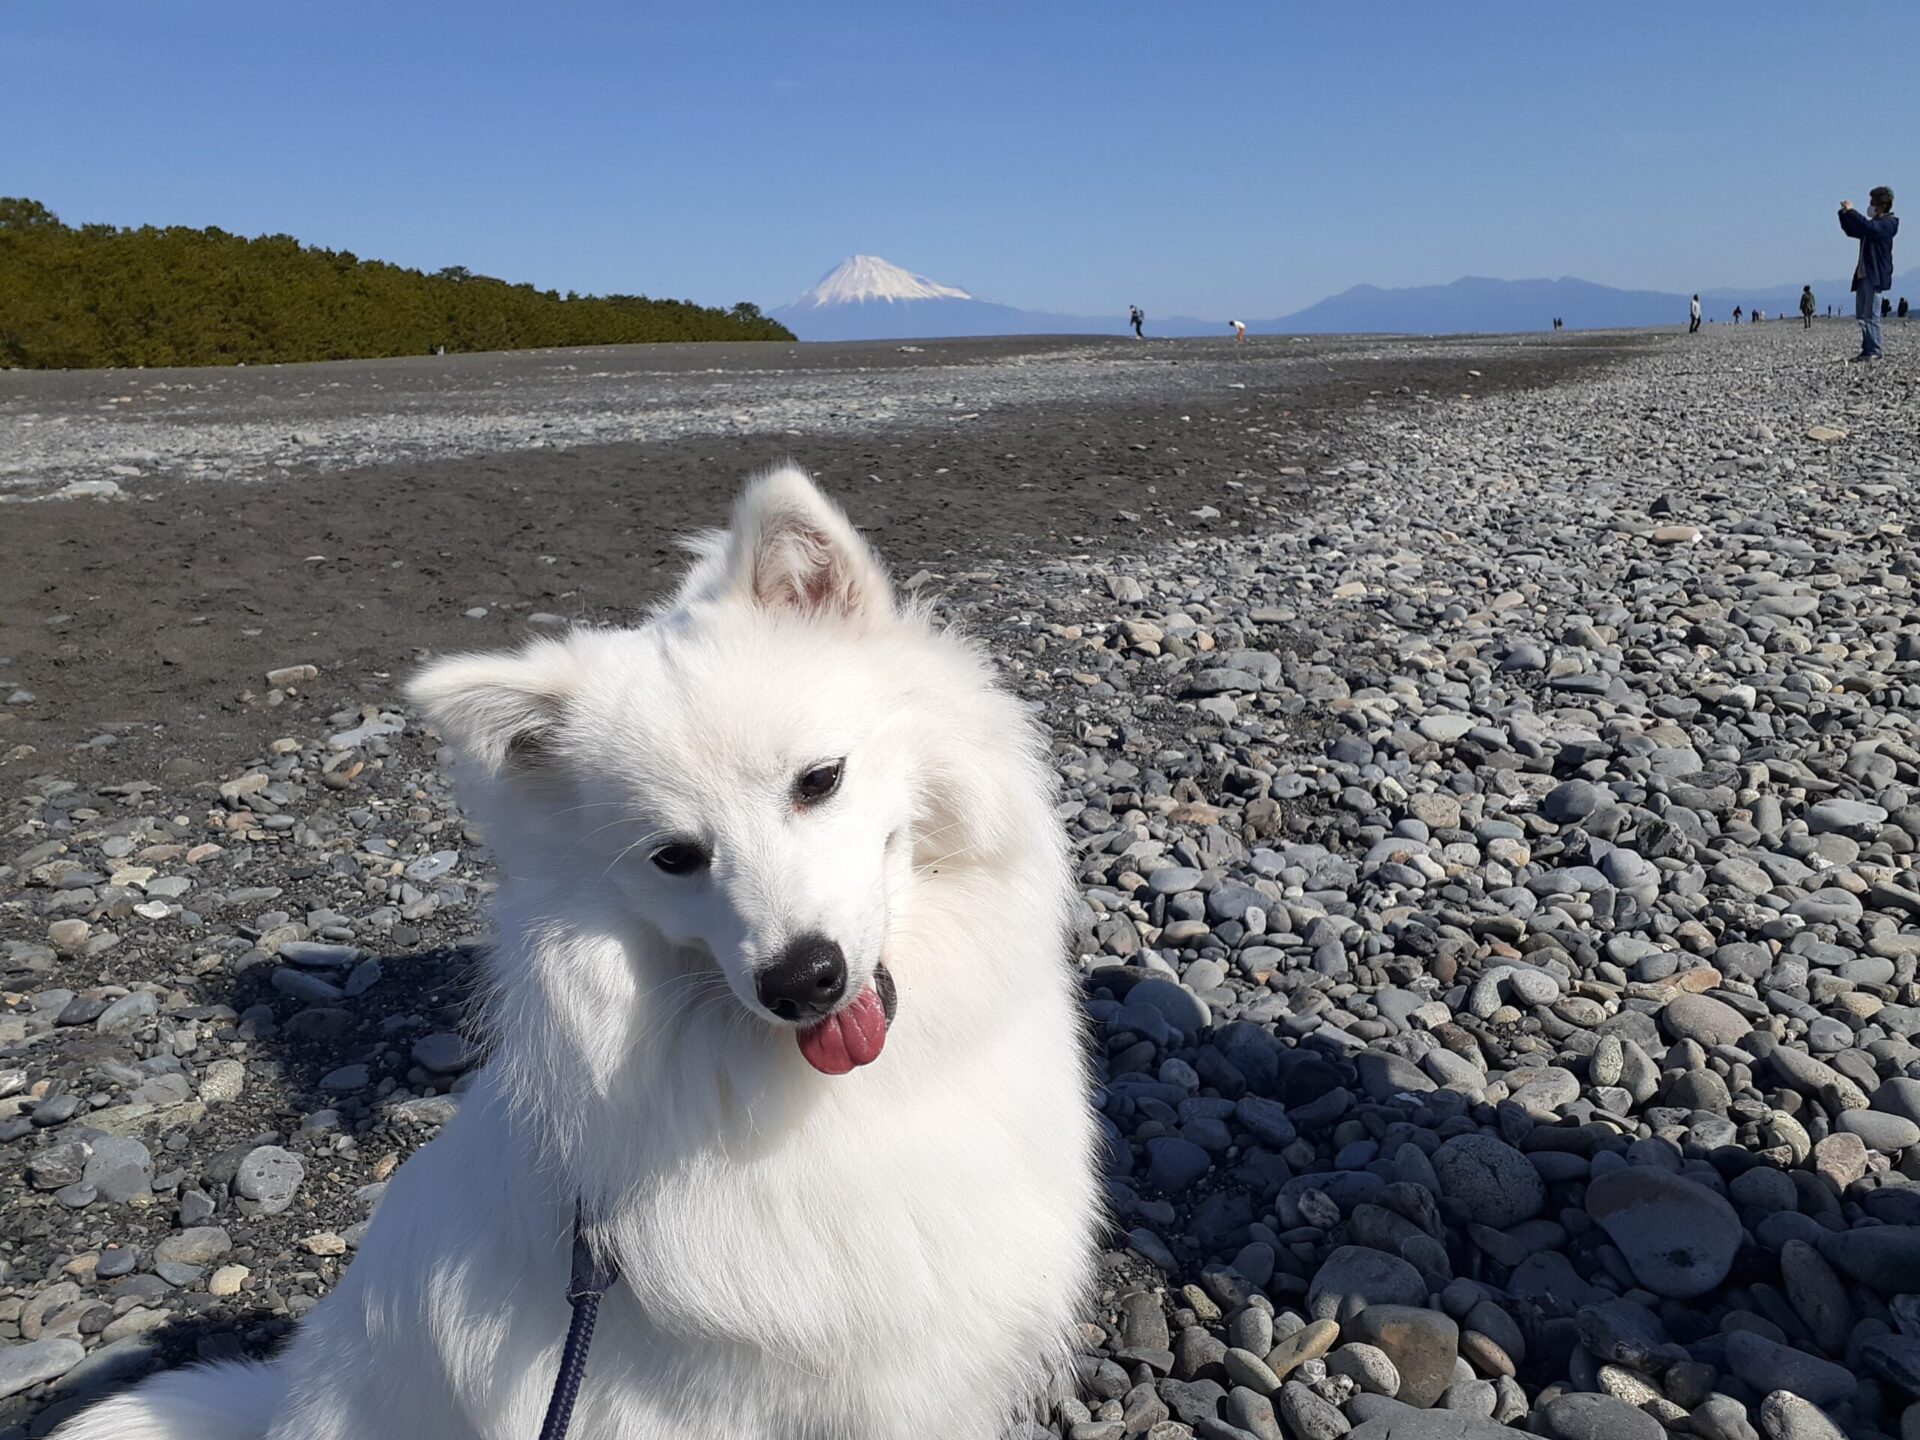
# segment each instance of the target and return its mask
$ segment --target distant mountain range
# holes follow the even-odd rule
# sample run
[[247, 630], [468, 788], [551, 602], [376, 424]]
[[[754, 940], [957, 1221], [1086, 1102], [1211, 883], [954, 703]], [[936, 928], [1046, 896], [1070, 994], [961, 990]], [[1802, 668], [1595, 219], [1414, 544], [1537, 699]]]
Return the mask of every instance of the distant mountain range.
[[[1312, 334], [1361, 333], [1504, 333], [1547, 329], [1556, 316], [1572, 329], [1623, 328], [1685, 324], [1689, 293], [1621, 289], [1575, 278], [1512, 280], [1466, 277], [1445, 285], [1392, 288], [1361, 284], [1284, 317], [1246, 322], [1253, 333]], [[1126, 314], [1092, 317], [1020, 309], [984, 300], [958, 287], [942, 284], [871, 256], [851, 256], [797, 300], [770, 313], [805, 341], [1031, 334], [1126, 334]], [[1744, 289], [1717, 288], [1700, 291], [1707, 319], [1726, 321], [1735, 305], [1771, 315], [1798, 313], [1798, 284]], [[1222, 335], [1229, 331], [1228, 321], [1147, 315], [1148, 336]], [[1813, 285], [1822, 315], [1831, 304], [1836, 314], [1850, 313], [1851, 299], [1845, 280]]]

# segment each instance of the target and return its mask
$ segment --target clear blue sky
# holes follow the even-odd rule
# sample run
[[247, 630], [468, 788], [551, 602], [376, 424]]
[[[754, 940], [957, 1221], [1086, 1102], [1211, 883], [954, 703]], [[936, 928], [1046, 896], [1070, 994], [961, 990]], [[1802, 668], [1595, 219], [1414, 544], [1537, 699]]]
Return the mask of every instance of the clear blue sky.
[[0, 0], [0, 192], [38, 197], [71, 222], [214, 224], [244, 234], [272, 232], [428, 269], [450, 264], [547, 287], [780, 304], [849, 253], [863, 250], [1005, 303], [1091, 314], [1141, 302], [1151, 314], [1276, 316], [1351, 284], [1571, 274], [1615, 284], [1677, 290], [1836, 278], [1852, 271], [1832, 210], [1884, 180], [1920, 210], [1920, 6], [1877, 0], [1837, 7], [1736, 0], [1708, 3], [1133, 3], [1129, 0], [852, 4], [741, 0], [462, 0]]

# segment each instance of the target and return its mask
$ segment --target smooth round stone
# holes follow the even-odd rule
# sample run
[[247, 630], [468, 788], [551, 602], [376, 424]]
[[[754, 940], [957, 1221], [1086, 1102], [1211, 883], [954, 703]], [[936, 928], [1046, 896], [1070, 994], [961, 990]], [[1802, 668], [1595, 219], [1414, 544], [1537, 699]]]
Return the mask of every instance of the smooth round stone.
[[304, 1176], [304, 1164], [299, 1157], [279, 1146], [260, 1146], [251, 1151], [242, 1159], [232, 1182], [234, 1193], [243, 1199], [257, 1203], [262, 1214], [279, 1214], [288, 1208]]
[[1616, 1396], [1599, 1393], [1574, 1393], [1559, 1396], [1548, 1403], [1541, 1414], [1547, 1433], [1556, 1440], [1664, 1440], [1666, 1430], [1652, 1416]]
[[1180, 1137], [1161, 1136], [1146, 1141], [1149, 1158], [1147, 1182], [1163, 1193], [1171, 1195], [1183, 1192], [1204, 1177], [1212, 1167], [1212, 1158], [1200, 1146]]
[[1736, 1045], [1752, 1032], [1752, 1025], [1730, 1005], [1706, 995], [1684, 993], [1675, 997], [1660, 1012], [1660, 1022], [1673, 1039], [1692, 1039], [1708, 1049], [1723, 1045]]
[[1840, 1132], [1856, 1136], [1873, 1150], [1892, 1155], [1920, 1143], [1920, 1126], [1902, 1116], [1871, 1110], [1849, 1110], [1842, 1113], [1837, 1122], [1837, 1128]]
[[1450, 743], [1462, 739], [1473, 729], [1476, 722], [1469, 716], [1446, 713], [1434, 713], [1421, 718], [1416, 727], [1420, 734], [1426, 739], [1443, 743]]
[[1838, 926], [1852, 924], [1859, 920], [1863, 912], [1861, 901], [1849, 891], [1833, 886], [1804, 896], [1788, 907], [1788, 913], [1816, 925], [1824, 924]]
[[1622, 1043], [1618, 1036], [1608, 1035], [1602, 1037], [1589, 1060], [1589, 1075], [1593, 1084], [1600, 1087], [1612, 1087], [1618, 1085], [1623, 1077], [1625, 1066], [1625, 1055]]
[[1191, 891], [1197, 888], [1203, 877], [1202, 871], [1192, 867], [1174, 865], [1161, 867], [1147, 877], [1148, 887], [1155, 895], [1171, 895]]
[[110, 1203], [124, 1203], [149, 1195], [154, 1172], [154, 1163], [147, 1146], [137, 1139], [108, 1135], [93, 1141], [91, 1154], [86, 1163], [83, 1182], [93, 1187], [99, 1198]]
[[1366, 1247], [1350, 1245], [1333, 1250], [1315, 1275], [1308, 1291], [1307, 1312], [1315, 1321], [1331, 1321], [1344, 1325], [1367, 1306], [1386, 1304], [1414, 1306], [1425, 1304], [1428, 1292], [1427, 1283], [1413, 1266], [1401, 1257]]
[[1135, 984], [1125, 997], [1128, 1007], [1144, 1006], [1156, 1012], [1176, 1029], [1191, 1035], [1198, 1035], [1212, 1024], [1211, 1010], [1205, 1002], [1174, 981], [1150, 977]]
[[1264, 1358], [1243, 1349], [1229, 1347], [1221, 1360], [1228, 1379], [1234, 1385], [1246, 1387], [1265, 1397], [1271, 1398], [1281, 1388], [1281, 1378], [1269, 1367]]
[[1734, 1178], [1729, 1187], [1730, 1194], [1738, 1204], [1766, 1212], [1791, 1211], [1798, 1206], [1798, 1192], [1790, 1176], [1784, 1172], [1763, 1166], [1758, 1166]]
[[1431, 1157], [1443, 1196], [1463, 1204], [1478, 1222], [1499, 1230], [1539, 1215], [1546, 1205], [1546, 1186], [1539, 1173], [1523, 1154], [1494, 1136], [1467, 1133], [1445, 1141]]
[[101, 1252], [95, 1270], [96, 1276], [101, 1279], [113, 1279], [132, 1273], [137, 1265], [138, 1253], [130, 1247], [112, 1247]]
[[1507, 1079], [1515, 1098], [1528, 1113], [1538, 1119], [1558, 1119], [1561, 1110], [1578, 1099], [1580, 1091], [1579, 1079], [1564, 1067], [1547, 1066], [1534, 1069], [1508, 1071]]
[[1495, 1412], [1498, 1402], [1498, 1392], [1492, 1382], [1475, 1377], [1457, 1377], [1443, 1395], [1438, 1406], [1444, 1411], [1490, 1419]]
[[1586, 1192], [1586, 1209], [1626, 1258], [1637, 1280], [1650, 1291], [1668, 1298], [1687, 1299], [1705, 1294], [1726, 1280], [1743, 1235], [1738, 1217], [1725, 1199], [1697, 1183], [1658, 1169], [1628, 1168], [1593, 1179]]
[[1607, 797], [1591, 782], [1579, 778], [1563, 782], [1548, 793], [1540, 803], [1540, 813], [1548, 819], [1561, 824], [1582, 820], [1596, 811]]
[[1537, 1006], [1550, 1004], [1560, 997], [1560, 985], [1553, 975], [1541, 970], [1516, 967], [1507, 978], [1507, 983], [1516, 1000], [1527, 1005]]
[[421, 1037], [413, 1043], [410, 1054], [414, 1063], [435, 1074], [458, 1074], [469, 1068], [473, 1062], [472, 1048], [463, 1036], [449, 1032], [438, 1032]]
[[1453, 1318], [1429, 1309], [1387, 1304], [1365, 1308], [1343, 1332], [1351, 1339], [1374, 1345], [1388, 1355], [1402, 1378], [1398, 1398], [1421, 1409], [1433, 1406], [1452, 1384], [1458, 1353], [1459, 1329]]
[[1815, 835], [1836, 833], [1863, 840], [1873, 839], [1889, 818], [1886, 809], [1872, 803], [1840, 798], [1828, 798], [1818, 802], [1809, 809], [1806, 817], [1808, 828]]
[[1351, 1378], [1363, 1392], [1389, 1397], [1396, 1396], [1401, 1384], [1398, 1372], [1384, 1351], [1375, 1346], [1359, 1342], [1349, 1342], [1332, 1351], [1325, 1359], [1329, 1374]]
[[1854, 1047], [1854, 1032], [1851, 1027], [1830, 1016], [1820, 1016], [1809, 1023], [1807, 1039], [1808, 1048], [1816, 1054], [1835, 1054]]
[[231, 1058], [214, 1061], [208, 1068], [199, 1085], [199, 1098], [208, 1104], [229, 1103], [239, 1098], [244, 1089], [246, 1073], [244, 1064]]

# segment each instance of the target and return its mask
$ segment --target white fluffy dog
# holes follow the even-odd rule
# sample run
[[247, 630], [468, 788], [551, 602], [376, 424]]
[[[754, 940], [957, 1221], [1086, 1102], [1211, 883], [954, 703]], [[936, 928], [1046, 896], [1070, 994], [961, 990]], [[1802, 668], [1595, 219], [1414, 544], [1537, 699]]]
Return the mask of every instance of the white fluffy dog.
[[1063, 952], [1074, 896], [1039, 733], [976, 650], [897, 605], [882, 566], [843, 516], [797, 469], [783, 468], [748, 488], [726, 533], [707, 536], [678, 595], [640, 629], [578, 632], [507, 655], [445, 659], [420, 675], [411, 692], [462, 756], [464, 792], [503, 866], [490, 978], [490, 1060], [453, 1121], [397, 1173], [352, 1267], [273, 1362], [174, 1371], [76, 1417], [63, 1440], [535, 1440], [562, 1353], [575, 1205], [621, 1278], [604, 1298], [572, 1440], [990, 1440], [1042, 1389], [1065, 1354], [1089, 1282], [1099, 1204], [1074, 985]]

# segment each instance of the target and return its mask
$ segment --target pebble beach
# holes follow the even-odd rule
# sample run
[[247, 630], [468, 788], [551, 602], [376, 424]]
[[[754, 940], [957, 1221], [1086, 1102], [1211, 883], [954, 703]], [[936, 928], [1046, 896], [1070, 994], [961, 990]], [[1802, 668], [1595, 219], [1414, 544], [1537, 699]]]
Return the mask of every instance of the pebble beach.
[[[984, 641], [1048, 728], [1086, 913], [1078, 945], [1113, 1221], [1075, 1369], [1010, 1433], [1018, 1440], [1510, 1440], [1920, 1439], [1920, 567], [1911, 545], [1920, 462], [1920, 371], [1898, 326], [1879, 366], [1849, 368], [1839, 326], [1713, 333], [1414, 341], [820, 347], [804, 366], [749, 357], [720, 377], [599, 369], [558, 437], [460, 423], [486, 387], [509, 418], [542, 408], [478, 362], [454, 401], [327, 410], [330, 366], [235, 383], [311, 385], [301, 414], [126, 417], [129, 377], [0, 376], [0, 435], [15, 440], [0, 518], [29, 557], [0, 593], [0, 1440], [39, 1435], [92, 1399], [168, 1363], [265, 1351], [339, 1278], [393, 1171], [454, 1112], [479, 1060], [462, 1027], [493, 874], [484, 837], [459, 814], [440, 742], [397, 697], [420, 652], [503, 644], [568, 623], [629, 619], [669, 579], [674, 532], [716, 521], [745, 470], [795, 453], [869, 530], [907, 589]], [[377, 368], [337, 367], [342, 386], [394, 384]]]

